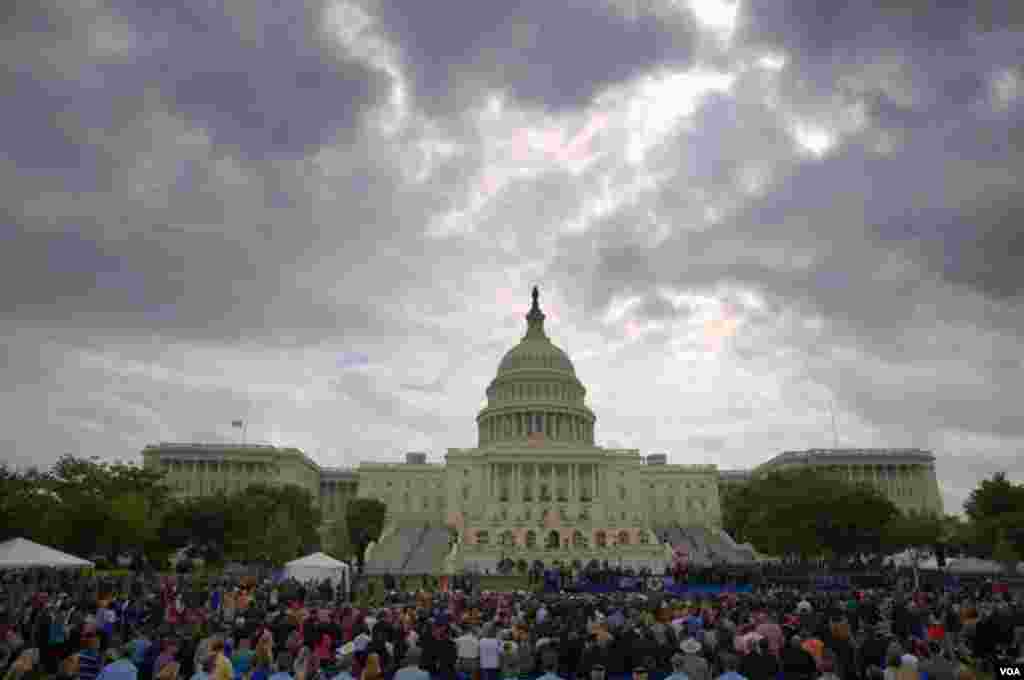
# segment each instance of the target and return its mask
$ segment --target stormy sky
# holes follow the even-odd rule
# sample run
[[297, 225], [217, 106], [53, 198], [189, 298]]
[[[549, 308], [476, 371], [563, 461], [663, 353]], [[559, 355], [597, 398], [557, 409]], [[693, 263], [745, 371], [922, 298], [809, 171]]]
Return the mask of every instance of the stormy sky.
[[957, 512], [970, 488], [999, 469], [1024, 478], [1024, 270], [1023, 5], [1007, 0], [985, 2], [758, 0], [430, 0], [226, 0], [216, 3], [151, 0], [6, 2], [0, 13], [0, 193], [0, 326], [3, 330], [0, 457], [16, 466], [46, 465], [65, 453], [132, 460], [147, 442], [239, 440], [231, 421], [245, 418], [249, 440], [300, 447], [324, 467], [393, 460], [419, 449], [440, 462], [446, 448], [475, 445], [475, 416], [501, 357], [523, 335], [531, 285], [539, 285], [549, 334], [573, 359], [596, 415], [598, 443], [668, 453], [670, 462], [715, 463], [727, 469], [753, 466], [784, 450], [833, 445], [832, 411], [841, 447], [923, 447], [936, 453], [947, 512]]

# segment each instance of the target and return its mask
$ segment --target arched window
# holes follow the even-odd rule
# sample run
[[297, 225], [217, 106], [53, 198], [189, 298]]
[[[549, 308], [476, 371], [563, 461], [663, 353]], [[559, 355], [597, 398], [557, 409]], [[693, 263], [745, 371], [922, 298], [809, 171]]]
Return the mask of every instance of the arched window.
[[560, 546], [561, 541], [560, 537], [559, 532], [553, 530], [548, 533], [545, 547], [549, 550], [558, 549]]
[[511, 530], [507, 530], [501, 533], [500, 542], [502, 546], [510, 547], [515, 545], [515, 538], [514, 534]]
[[602, 530], [596, 533], [596, 542], [598, 547], [603, 548], [607, 547], [607, 534]]
[[531, 549], [536, 547], [537, 541], [537, 535], [535, 531], [529, 530], [526, 535], [526, 547]]
[[489, 533], [485, 530], [479, 530], [476, 535], [476, 541], [478, 545], [489, 545]]
[[588, 548], [588, 541], [584, 534], [579, 530], [575, 530], [573, 536], [573, 546], [577, 548], [586, 549]]
[[641, 545], [649, 545], [649, 536], [647, 530], [642, 530], [640, 533], [640, 541]]
[[630, 542], [629, 533], [625, 530], [621, 530], [618, 534], [618, 545], [628, 545]]

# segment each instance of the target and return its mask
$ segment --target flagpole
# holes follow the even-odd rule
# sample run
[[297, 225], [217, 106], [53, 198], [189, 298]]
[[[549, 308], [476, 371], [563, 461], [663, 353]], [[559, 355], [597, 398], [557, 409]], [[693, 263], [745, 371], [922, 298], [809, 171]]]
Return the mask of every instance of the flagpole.
[[246, 445], [247, 436], [246, 438], [247, 430], [247, 421], [243, 421], [242, 432], [242, 446]]

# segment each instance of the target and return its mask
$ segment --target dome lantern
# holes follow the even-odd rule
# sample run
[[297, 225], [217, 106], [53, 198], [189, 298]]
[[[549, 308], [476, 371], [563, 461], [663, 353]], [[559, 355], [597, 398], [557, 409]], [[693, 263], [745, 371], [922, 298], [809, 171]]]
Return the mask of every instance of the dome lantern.
[[526, 316], [527, 330], [520, 342], [506, 353], [500, 362], [496, 376], [486, 390], [487, 402], [477, 416], [481, 444], [525, 440], [529, 435], [542, 433], [553, 442], [593, 445], [593, 426], [596, 418], [584, 401], [586, 390], [577, 377], [569, 356], [551, 341], [544, 329], [545, 316], [539, 305], [539, 288], [534, 286], [531, 293], [532, 303]]

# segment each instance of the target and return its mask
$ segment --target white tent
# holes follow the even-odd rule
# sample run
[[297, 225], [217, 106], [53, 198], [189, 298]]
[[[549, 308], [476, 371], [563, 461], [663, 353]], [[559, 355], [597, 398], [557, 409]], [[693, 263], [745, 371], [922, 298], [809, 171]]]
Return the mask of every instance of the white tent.
[[287, 563], [283, 575], [286, 579], [292, 578], [300, 582], [331, 580], [335, 586], [341, 586], [345, 592], [349, 592], [350, 580], [350, 568], [348, 564], [333, 558], [321, 552], [317, 552]]
[[14, 538], [0, 544], [0, 569], [12, 569], [42, 567], [61, 568], [82, 568], [93, 567], [94, 563], [33, 542], [23, 538]]
[[956, 574], [986, 574], [993, 575], [1002, 573], [1003, 569], [1002, 565], [993, 561], [970, 557], [967, 558], [951, 560], [946, 568], [948, 572]]
[[[884, 563], [887, 565], [894, 565], [900, 567], [910, 567], [914, 565], [914, 556], [913, 551], [908, 550], [900, 553], [894, 554], [885, 558]], [[938, 570], [939, 568], [936, 557], [930, 554], [922, 554], [918, 556], [918, 568], [924, 570]]]

